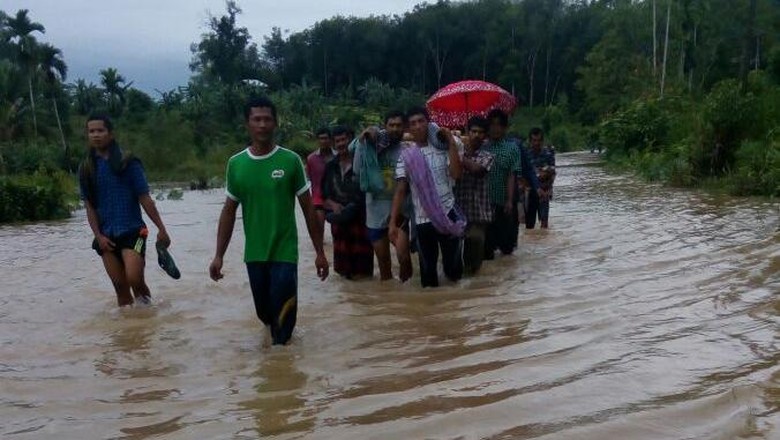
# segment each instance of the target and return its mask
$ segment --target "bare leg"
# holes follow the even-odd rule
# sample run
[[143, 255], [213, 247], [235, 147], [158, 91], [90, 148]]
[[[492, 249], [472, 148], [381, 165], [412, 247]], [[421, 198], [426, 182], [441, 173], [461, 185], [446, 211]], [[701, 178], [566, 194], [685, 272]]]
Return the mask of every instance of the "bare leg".
[[372, 244], [378, 263], [380, 274], [380, 280], [384, 281], [392, 279], [391, 260], [389, 241], [388, 237], [386, 236], [381, 239], [373, 242]]
[[402, 229], [399, 232], [398, 237], [395, 243], [396, 253], [400, 268], [399, 273], [399, 278], [403, 283], [412, 277], [413, 272], [410, 249], [409, 235]]
[[118, 258], [113, 252], [104, 252], [102, 256], [102, 260], [106, 271], [111, 281], [116, 293], [118, 306], [133, 305], [133, 298], [130, 291], [130, 287], [127, 281], [123, 261]]
[[125, 268], [127, 283], [132, 290], [136, 299], [143, 296], [151, 296], [150, 291], [145, 282], [144, 276], [145, 260], [143, 256], [131, 249], [122, 249], [122, 256]]

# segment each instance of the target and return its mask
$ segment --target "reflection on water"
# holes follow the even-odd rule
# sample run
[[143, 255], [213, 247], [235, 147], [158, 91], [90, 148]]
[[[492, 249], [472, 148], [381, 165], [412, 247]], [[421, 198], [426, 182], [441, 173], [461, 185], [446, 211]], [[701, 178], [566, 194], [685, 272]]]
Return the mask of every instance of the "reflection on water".
[[[255, 438], [263, 438], [287, 432], [309, 432], [315, 427], [315, 417], [306, 410], [306, 400], [303, 394], [307, 380], [307, 376], [296, 368], [293, 353], [274, 348], [274, 352], [268, 354], [260, 360], [256, 371], [250, 374], [250, 379], [256, 382], [248, 399], [237, 402], [240, 412], [254, 419], [255, 425], [251, 432], [258, 434], [249, 436]], [[238, 433], [246, 436], [246, 433]]]
[[143, 310], [117, 310], [108, 280], [90, 245], [83, 211], [67, 221], [0, 227], [0, 437], [11, 439], [111, 438], [118, 439], [267, 438], [712, 439], [780, 439], [780, 375], [777, 331], [780, 312], [780, 212], [777, 203], [669, 189], [602, 172], [589, 155], [562, 155], [550, 230], [521, 233], [519, 253], [487, 264], [480, 276], [434, 290], [420, 290], [418, 279], [406, 284], [316, 279], [308, 240], [301, 239], [299, 328], [291, 346], [268, 348], [254, 313], [243, 264], [240, 225], [226, 259], [226, 278], [218, 284], [209, 281], [205, 270], [213, 252], [215, 227], [223, 197], [220, 191], [186, 193], [182, 201], [160, 201], [183, 279], [174, 282], [150, 263], [147, 275], [157, 306]]

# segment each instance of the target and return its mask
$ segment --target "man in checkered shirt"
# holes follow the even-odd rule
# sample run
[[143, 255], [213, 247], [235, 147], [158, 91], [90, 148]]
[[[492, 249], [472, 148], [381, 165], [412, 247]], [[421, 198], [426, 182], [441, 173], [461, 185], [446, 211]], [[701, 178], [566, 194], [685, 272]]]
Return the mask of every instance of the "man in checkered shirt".
[[487, 121], [480, 117], [473, 117], [468, 122], [468, 138], [462, 156], [463, 175], [457, 184], [454, 191], [457, 204], [467, 218], [468, 225], [464, 241], [464, 272], [469, 275], [477, 273], [481, 266], [484, 258], [485, 234], [487, 225], [494, 220], [494, 211], [489, 196], [489, 182], [487, 176], [494, 163], [495, 155], [481, 149], [486, 137], [487, 127]]

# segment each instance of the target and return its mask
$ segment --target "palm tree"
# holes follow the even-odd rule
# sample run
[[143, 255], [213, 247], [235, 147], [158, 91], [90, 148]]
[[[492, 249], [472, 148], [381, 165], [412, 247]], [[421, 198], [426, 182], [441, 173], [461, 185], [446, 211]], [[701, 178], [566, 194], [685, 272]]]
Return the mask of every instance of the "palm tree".
[[102, 93], [98, 86], [92, 83], [87, 84], [83, 79], [78, 79], [75, 84], [69, 85], [68, 88], [78, 114], [87, 115], [99, 107]]
[[19, 126], [20, 109], [23, 105], [23, 99], [18, 97], [20, 93], [23, 93], [24, 87], [18, 74], [18, 68], [9, 61], [0, 59], [0, 141], [9, 140], [13, 138], [15, 133]]
[[29, 10], [25, 9], [20, 9], [13, 18], [9, 16], [5, 18], [5, 25], [7, 29], [9, 41], [16, 46], [18, 59], [19, 63], [28, 69], [28, 85], [30, 101], [32, 111], [34, 132], [37, 137], [37, 121], [32, 83], [35, 69], [35, 53], [37, 45], [37, 41], [32, 35], [33, 32], [45, 33], [45, 29], [43, 25], [36, 22], [32, 22], [28, 16]]
[[127, 83], [125, 78], [114, 68], [107, 68], [99, 72], [101, 76], [101, 83], [103, 86], [109, 110], [115, 116], [121, 115], [125, 102], [125, 93], [132, 83]]
[[63, 148], [66, 154], [68, 149], [63, 130], [56, 99], [56, 90], [59, 86], [65, 80], [67, 72], [67, 66], [63, 59], [61, 50], [49, 44], [43, 44], [39, 46], [37, 54], [37, 63], [39, 71], [42, 73], [50, 93]]

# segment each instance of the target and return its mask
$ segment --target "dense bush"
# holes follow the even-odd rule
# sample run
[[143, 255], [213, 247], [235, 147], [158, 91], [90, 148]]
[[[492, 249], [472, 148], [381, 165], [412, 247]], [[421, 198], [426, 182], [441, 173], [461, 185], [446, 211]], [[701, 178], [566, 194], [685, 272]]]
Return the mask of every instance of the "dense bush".
[[704, 132], [696, 152], [695, 165], [701, 174], [713, 176], [726, 174], [730, 171], [734, 163], [736, 151], [739, 147], [742, 140], [748, 138], [755, 133], [758, 117], [758, 102], [752, 93], [742, 93], [738, 81], [729, 79], [717, 84], [706, 98], [703, 107]]
[[700, 103], [693, 98], [640, 99], [603, 120], [597, 132], [599, 142], [607, 148], [607, 156], [610, 161], [631, 167], [644, 177], [680, 186], [690, 186], [704, 181], [713, 183], [713, 178], [723, 178], [721, 184], [726, 186], [732, 193], [742, 195], [780, 195], [780, 98], [780, 87], [772, 84], [768, 76], [760, 72], [754, 72], [745, 91], [735, 79], [718, 82]]
[[736, 193], [741, 195], [760, 194], [775, 196], [780, 196], [780, 133], [777, 133], [774, 140], [760, 141], [745, 141], [736, 153], [736, 165], [734, 173], [730, 176], [733, 187]]
[[0, 173], [5, 174], [30, 174], [42, 169], [53, 171], [63, 168], [64, 153], [62, 147], [51, 144], [46, 144], [38, 145], [31, 143], [9, 143], [7, 144], [0, 144]]
[[32, 221], [65, 218], [75, 206], [76, 198], [75, 182], [70, 175], [62, 171], [58, 171], [51, 173], [41, 171], [30, 175], [0, 177], [0, 222]]

